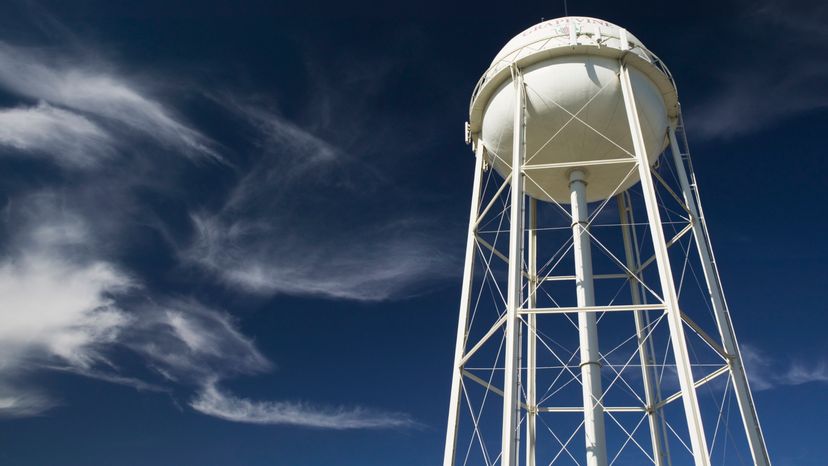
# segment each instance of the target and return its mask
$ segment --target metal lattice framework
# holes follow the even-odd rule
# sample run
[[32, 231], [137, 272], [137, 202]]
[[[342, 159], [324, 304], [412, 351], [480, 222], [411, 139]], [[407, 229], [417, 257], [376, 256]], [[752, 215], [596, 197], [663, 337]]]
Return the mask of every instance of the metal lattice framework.
[[[512, 64], [512, 79], [516, 92], [514, 128], [512, 150], [509, 166], [520, 168], [501, 178], [485, 161], [500, 158], [471, 135], [476, 158], [444, 465], [551, 465], [555, 464], [693, 466], [744, 464], [770, 465], [710, 242], [680, 113], [668, 130], [669, 147], [652, 168], [648, 163], [628, 70], [621, 59], [617, 82], [621, 88], [632, 141], [614, 141], [579, 117], [593, 99], [574, 113], [548, 98], [544, 101], [571, 116], [550, 138], [547, 144], [567, 125], [582, 125], [613, 144], [619, 154], [603, 160], [527, 166], [536, 154], [525, 153], [526, 95], [534, 90], [524, 83], [520, 70]], [[622, 164], [630, 169], [611, 197], [587, 207], [578, 169], [600, 164]], [[572, 205], [564, 206], [555, 201], [541, 202], [524, 194], [526, 184], [546, 192], [533, 178], [534, 170], [571, 168]], [[632, 189], [620, 190], [630, 176], [641, 180]]]

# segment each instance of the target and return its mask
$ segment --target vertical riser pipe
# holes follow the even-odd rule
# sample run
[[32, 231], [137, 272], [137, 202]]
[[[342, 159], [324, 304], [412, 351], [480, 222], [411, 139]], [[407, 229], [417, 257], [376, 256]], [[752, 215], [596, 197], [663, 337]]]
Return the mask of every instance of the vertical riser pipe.
[[[583, 394], [584, 424], [587, 466], [607, 466], [607, 456], [603, 407], [601, 402], [602, 396], [601, 368], [596, 317], [595, 312], [578, 312], [578, 323], [580, 342], [580, 363]], [[595, 305], [590, 235], [587, 231], [588, 209], [586, 198], [587, 185], [584, 172], [580, 170], [573, 170], [570, 175], [571, 202], [577, 301], [579, 307]]]

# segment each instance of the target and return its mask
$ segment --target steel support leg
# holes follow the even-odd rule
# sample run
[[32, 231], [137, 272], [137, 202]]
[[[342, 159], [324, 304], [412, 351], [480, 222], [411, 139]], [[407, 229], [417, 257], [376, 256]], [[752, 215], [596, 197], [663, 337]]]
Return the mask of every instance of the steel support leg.
[[700, 466], [710, 466], [710, 459], [695, 386], [671, 267], [655, 191], [635, 101], [629, 70], [622, 60], [619, 75], [624, 101], [638, 167], [641, 186], [646, 206], [648, 219], [658, 270], [663, 300], [670, 330], [673, 351], [682, 397], [695, 465]]
[[755, 466], [771, 466], [769, 457], [742, 360], [738, 344], [727, 307], [708, 236], [704, 224], [704, 219], [699, 215], [700, 201], [691, 188], [675, 133], [675, 126], [668, 130], [673, 159], [686, 205], [691, 214], [693, 234], [702, 265], [704, 278], [707, 286], [723, 347], [729, 356], [728, 363], [734, 389], [752, 456]]
[[[526, 452], [526, 466], [535, 466], [536, 462], [535, 449], [536, 451], [537, 395], [536, 391], [537, 385], [536, 379], [537, 363], [537, 314], [530, 314], [526, 316], [527, 321], [526, 342], [526, 404], [528, 408], [526, 416], [526, 436], [525, 440]], [[529, 198], [529, 224], [527, 252], [528, 256], [528, 269], [529, 283], [528, 308], [535, 308], [537, 304], [537, 289], [538, 285], [537, 268], [537, 202], [536, 198]]]
[[520, 325], [519, 312], [522, 302], [523, 243], [524, 189], [523, 162], [525, 154], [525, 92], [522, 73], [513, 65], [513, 77], [515, 97], [514, 129], [512, 151], [509, 257], [508, 273], [505, 347], [502, 443], [501, 466], [516, 466], [519, 448], [517, 435], [519, 382], [520, 368], [518, 364], [519, 358], [519, 344], [518, 329]]
[[477, 140], [475, 144], [475, 168], [473, 182], [468, 234], [467, 239], [459, 315], [452, 380], [449, 411], [443, 463], [444, 466], [453, 466], [455, 461], [457, 434], [460, 412], [460, 402], [462, 394], [462, 369], [461, 364], [466, 348], [469, 312], [472, 296], [472, 283], [474, 275], [474, 267], [476, 251], [476, 229], [477, 219], [480, 207], [484, 149], [481, 141]]
[[[635, 310], [634, 316], [645, 397], [653, 454], [656, 466], [664, 466], [669, 465], [669, 456], [666, 450], [666, 429], [662, 412], [654, 408], [660, 400], [660, 394], [656, 381], [656, 375], [653, 369], [652, 352], [652, 338], [647, 338], [651, 330], [649, 326], [650, 322], [645, 311]], [[616, 196], [627, 267], [630, 271], [637, 271], [640, 266], [640, 258], [638, 254], [634, 231], [634, 217], [632, 213], [632, 206], [628, 200], [629, 192], [624, 192]], [[629, 278], [632, 304], [637, 305], [642, 304], [642, 296], [639, 276], [630, 274]]]

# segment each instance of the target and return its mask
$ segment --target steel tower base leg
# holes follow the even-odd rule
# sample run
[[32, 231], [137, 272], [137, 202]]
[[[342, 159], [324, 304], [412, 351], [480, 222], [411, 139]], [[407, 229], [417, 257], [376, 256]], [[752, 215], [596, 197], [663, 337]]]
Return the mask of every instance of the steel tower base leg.
[[622, 60], [619, 74], [626, 112], [639, 172], [640, 181], [647, 211], [648, 222], [658, 269], [662, 297], [669, 327], [673, 351], [682, 397], [695, 466], [710, 466], [709, 452], [703, 426], [682, 320], [664, 233], [656, 194], [637, 109], [629, 70]]
[[474, 266], [476, 251], [476, 230], [477, 218], [480, 208], [484, 150], [481, 142], [476, 140], [475, 151], [475, 168], [466, 248], [463, 280], [457, 332], [454, 363], [452, 373], [452, 379], [448, 420], [443, 462], [443, 466], [453, 466], [455, 461], [457, 437], [460, 411], [460, 401], [462, 393], [462, 371], [461, 362], [465, 353], [472, 288], [472, 282], [474, 275]]
[[[652, 338], [648, 338], [650, 321], [645, 311], [635, 310], [634, 316], [638, 345], [639, 359], [641, 366], [647, 412], [654, 458], [656, 466], [664, 466], [669, 465], [669, 453], [667, 447], [667, 433], [662, 410], [656, 408], [656, 404], [662, 399], [657, 381], [657, 375], [653, 368], [652, 356], [654, 352]], [[628, 192], [624, 192], [616, 196], [627, 269], [631, 271], [638, 271], [641, 263], [634, 227], [634, 218]], [[628, 278], [630, 286], [631, 300], [634, 305], [643, 304], [644, 300], [638, 274], [629, 273]]]
[[689, 181], [675, 133], [675, 127], [671, 126], [669, 130], [670, 147], [686, 206], [690, 212], [694, 239], [702, 266], [704, 279], [710, 294], [711, 302], [723, 347], [729, 356], [728, 363], [733, 386], [754, 464], [758, 466], [770, 466], [770, 461], [746, 374], [738, 344], [727, 307], [712, 251], [704, 224], [704, 219], [700, 214], [700, 201], [694, 194]]
[[519, 448], [518, 439], [518, 401], [520, 376], [519, 357], [520, 347], [519, 330], [520, 322], [519, 311], [522, 306], [523, 251], [524, 189], [523, 164], [525, 149], [525, 92], [522, 73], [514, 64], [512, 70], [515, 96], [514, 127], [512, 155], [509, 255], [506, 320], [503, 402], [503, 412], [501, 466], [516, 466]]

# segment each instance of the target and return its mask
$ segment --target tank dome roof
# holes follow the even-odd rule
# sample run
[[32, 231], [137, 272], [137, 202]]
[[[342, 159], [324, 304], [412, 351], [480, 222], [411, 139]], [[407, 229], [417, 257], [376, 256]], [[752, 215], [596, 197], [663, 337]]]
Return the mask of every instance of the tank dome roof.
[[[612, 23], [598, 18], [570, 16], [543, 21], [528, 28], [510, 40], [493, 59], [492, 65], [526, 46], [535, 45], [541, 48], [555, 46], [557, 42], [562, 45], [570, 45], [570, 37], [572, 33], [579, 34], [588, 34], [594, 36], [597, 42], [607, 46], [621, 48], [620, 40], [622, 35], [622, 28]], [[633, 50], [637, 47], [644, 48], [643, 43], [629, 32], [625, 32], [627, 41]], [[539, 41], [549, 40], [552, 44], [539, 44]]]

